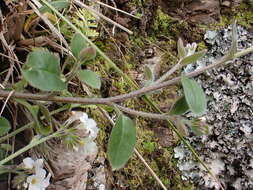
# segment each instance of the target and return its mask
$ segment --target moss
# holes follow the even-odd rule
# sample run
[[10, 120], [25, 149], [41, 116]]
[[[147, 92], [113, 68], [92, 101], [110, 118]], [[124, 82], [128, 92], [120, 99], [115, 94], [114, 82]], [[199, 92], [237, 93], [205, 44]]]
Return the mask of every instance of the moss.
[[198, 46], [197, 45], [197, 50], [200, 51], [206, 49], [207, 49], [207, 47], [204, 41], [202, 41], [197, 44]]
[[172, 37], [176, 37], [177, 38], [181, 35], [181, 31], [190, 31], [190, 29], [187, 23], [186, 22], [182, 22], [174, 19], [168, 15], [166, 14], [159, 8], [160, 9], [157, 9], [156, 15], [154, 19], [153, 23], [151, 26], [152, 31], [151, 32], [151, 36], [156, 38], [162, 36], [168, 39]]
[[158, 8], [154, 22], [152, 26], [153, 31], [157, 34], [157, 33], [159, 34], [163, 34], [163, 35], [168, 33], [168, 29], [171, 25], [172, 24], [172, 20], [171, 17], [164, 13], [159, 9]]
[[250, 6], [248, 4], [244, 3], [242, 3], [240, 7], [238, 7], [240, 8], [234, 11], [235, 15], [234, 17], [237, 21], [240, 24], [246, 27], [247, 28], [251, 28], [253, 23], [253, 12], [251, 9], [250, 11]]

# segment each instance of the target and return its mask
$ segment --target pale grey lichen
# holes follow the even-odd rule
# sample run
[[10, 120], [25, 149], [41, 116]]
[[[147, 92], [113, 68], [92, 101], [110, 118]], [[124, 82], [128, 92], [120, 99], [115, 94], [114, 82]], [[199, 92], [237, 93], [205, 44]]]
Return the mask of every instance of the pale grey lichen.
[[[210, 134], [199, 136], [190, 135], [187, 139], [201, 157], [210, 168], [222, 184], [225, 189], [231, 189], [242, 190], [253, 189], [253, 95], [253, 53], [239, 58], [221, 67], [208, 71], [195, 79], [202, 85], [209, 100], [207, 113], [204, 116], [210, 128]], [[182, 178], [192, 181], [197, 187], [197, 189], [219, 189], [219, 185], [201, 166], [194, 158], [188, 149], [182, 143], [179, 147], [175, 148], [175, 156], [178, 160], [178, 167], [182, 172]], [[201, 66], [208, 65], [228, 52], [231, 42], [231, 26], [221, 31], [209, 31], [205, 36], [206, 43], [210, 46], [209, 50], [206, 56], [194, 64], [190, 65], [186, 71], [191, 71]], [[238, 50], [253, 46], [253, 34], [249, 32], [240, 26], [238, 26]]]

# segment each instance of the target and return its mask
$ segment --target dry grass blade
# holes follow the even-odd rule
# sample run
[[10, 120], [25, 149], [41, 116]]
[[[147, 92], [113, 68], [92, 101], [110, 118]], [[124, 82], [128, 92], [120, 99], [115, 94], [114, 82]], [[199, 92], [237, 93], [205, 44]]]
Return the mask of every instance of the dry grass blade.
[[[63, 36], [62, 36], [61, 32], [59, 32], [57, 28], [55, 28], [53, 24], [49, 21], [49, 19], [39, 12], [38, 8], [34, 5], [39, 3], [36, 1], [38, 0], [32, 0], [32, 3], [30, 0], [28, 3], [32, 8], [34, 11], [48, 26], [52, 32], [52, 34], [58, 38], [65, 46], [68, 50], [69, 48], [69, 46], [67, 42]], [[70, 51], [69, 52], [70, 54]]]
[[114, 10], [125, 14], [129, 16], [133, 17], [137, 19], [141, 19], [141, 18], [136, 16], [132, 14], [117, 8], [111, 6], [99, 1], [95, 1], [95, 3], [96, 3], [103, 6], [107, 7]]
[[9, 94], [4, 103], [2, 108], [0, 112], [0, 116], [1, 116], [6, 106], [8, 101], [12, 95], [15, 91], [13, 89]]
[[125, 27], [121, 25], [107, 17], [100, 13], [88, 6], [81, 2], [82, 1], [77, 0], [73, 0], [74, 3], [81, 7], [86, 9], [92, 13], [93, 15], [98, 16], [103, 19], [118, 27], [126, 32], [130, 34], [133, 34], [133, 32]]

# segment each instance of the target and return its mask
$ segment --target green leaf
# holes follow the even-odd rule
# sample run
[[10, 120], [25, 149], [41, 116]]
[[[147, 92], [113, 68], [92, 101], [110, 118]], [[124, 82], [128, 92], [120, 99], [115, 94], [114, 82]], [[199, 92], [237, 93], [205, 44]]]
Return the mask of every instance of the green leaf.
[[207, 104], [205, 95], [203, 90], [199, 84], [193, 80], [192, 80], [188, 78], [184, 75], [182, 75], [181, 80], [183, 87], [185, 98], [188, 105], [191, 111], [196, 115], [201, 115], [205, 113]]
[[153, 81], [155, 80], [155, 78], [153, 70], [150, 65], [145, 65], [144, 68], [144, 74], [147, 80], [154, 82]]
[[2, 136], [6, 134], [10, 131], [11, 127], [9, 121], [5, 118], [1, 116], [0, 119], [0, 136]]
[[89, 70], [82, 70], [78, 72], [78, 76], [81, 81], [94, 88], [99, 89], [100, 89], [101, 85], [101, 81], [99, 76], [94, 72]]
[[185, 57], [186, 56], [186, 52], [183, 42], [181, 38], [179, 38], [177, 43], [177, 47], [178, 55], [180, 59]]
[[184, 65], [190, 64], [195, 62], [206, 54], [207, 50], [204, 50], [197, 52], [192, 55], [186, 57], [182, 59], [181, 64], [186, 64]]
[[38, 49], [28, 54], [27, 64], [24, 65], [22, 71], [23, 71], [23, 75], [26, 81], [32, 86], [41, 90], [46, 91], [60, 91], [65, 89], [66, 87], [63, 81], [61, 80], [60, 75], [60, 67], [58, 58], [48, 51], [46, 50], [45, 50]]
[[24, 79], [19, 80], [17, 83], [16, 82], [13, 86], [13, 88], [14, 88], [16, 92], [21, 92], [28, 84], [26, 80]]
[[87, 47], [87, 43], [85, 39], [84, 39], [80, 33], [76, 33], [72, 39], [71, 43], [70, 47], [71, 45], [71, 50], [73, 54], [77, 59], [79, 58], [79, 54], [83, 49]]
[[[68, 7], [70, 4], [71, 3], [66, 0], [58, 0], [56, 1], [48, 2], [49, 4], [53, 6], [56, 10], [60, 10], [64, 8], [68, 8]], [[43, 6], [38, 10], [42, 13], [48, 12], [52, 12], [50, 11], [52, 10], [45, 5]]]
[[122, 114], [117, 119], [115, 127], [113, 128], [110, 136], [108, 148], [107, 155], [113, 170], [119, 169], [123, 167], [129, 159], [133, 152], [136, 142], [136, 131], [134, 123], [131, 119], [126, 116]]
[[40, 134], [45, 135], [47, 135], [53, 131], [52, 124], [52, 120], [50, 114], [50, 113], [47, 107], [40, 103], [38, 103], [39, 109], [39, 113], [42, 113], [45, 119], [46, 120], [41, 121], [43, 120], [40, 120], [40, 118], [38, 115], [38, 120], [45, 125], [41, 126], [40, 124]]
[[186, 101], [185, 96], [183, 96], [179, 98], [172, 107], [169, 113], [169, 114], [174, 115], [179, 115], [183, 114], [189, 110], [189, 107]]
[[38, 103], [39, 108], [40, 112], [44, 115], [45, 119], [49, 125], [52, 125], [52, 120], [50, 114], [50, 113], [47, 107], [40, 103]]

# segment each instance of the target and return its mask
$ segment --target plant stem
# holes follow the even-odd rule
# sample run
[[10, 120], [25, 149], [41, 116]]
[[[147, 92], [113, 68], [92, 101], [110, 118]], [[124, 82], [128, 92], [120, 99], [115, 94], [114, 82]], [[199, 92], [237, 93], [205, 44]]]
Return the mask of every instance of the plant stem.
[[13, 136], [14, 136], [19, 133], [31, 127], [33, 123], [33, 122], [30, 123], [24, 126], [19, 128], [5, 136], [0, 138], [0, 143], [1, 143], [10, 138]]
[[[128, 99], [138, 97], [146, 93], [161, 89], [167, 86], [175, 84], [179, 82], [180, 82], [181, 78], [180, 77], [176, 77], [172, 79], [158, 84], [145, 87], [138, 90], [133, 91], [129, 93], [112, 97], [106, 98], [91, 98], [69, 97], [63, 97], [57, 96], [49, 97], [46, 95], [41, 95], [29, 93], [24, 93], [16, 92], [12, 94], [12, 98], [16, 98], [32, 100], [37, 100], [50, 101], [57, 102], [70, 103], [91, 104], [109, 104], [113, 102], [121, 102]], [[207, 66], [186, 74], [186, 76], [191, 78], [192, 77], [196, 76], [206, 71], [214, 68], [220, 66], [230, 60], [227, 56], [225, 56], [221, 58], [221, 59], [214, 63]], [[245, 55], [253, 51], [253, 47], [251, 47], [235, 54], [235, 58]], [[10, 91], [8, 91], [0, 90], [0, 97], [8, 97]], [[136, 84], [132, 87], [136, 88]]]
[[31, 143], [24, 147], [20, 149], [14, 153], [0, 161], [0, 166], [4, 165], [5, 164], [16, 157], [30, 149], [50, 139], [58, 136], [62, 130], [61, 130], [59, 131], [58, 131], [46, 137], [44, 137], [38, 140], [32, 141]]
[[118, 105], [115, 105], [117, 108], [126, 113], [133, 115], [142, 117], [152, 119], [166, 120], [171, 118], [171, 116], [164, 114], [151, 113], [140, 111], [139, 111], [132, 109], [122, 106]]
[[[33, 126], [32, 125], [35, 123], [33, 122], [31, 122], [27, 124], [22, 127], [21, 127], [5, 136], [1, 137], [0, 139], [0, 143], [1, 143], [8, 139], [29, 128]], [[68, 109], [68, 106], [64, 106], [60, 108], [49, 113], [51, 114], [49, 115], [53, 115], [60, 112], [65, 110]], [[43, 116], [40, 118], [42, 119], [45, 117]], [[77, 105], [76, 107], [78, 107]]]

